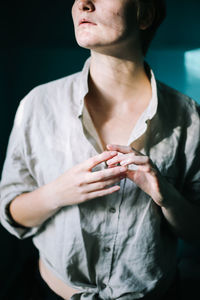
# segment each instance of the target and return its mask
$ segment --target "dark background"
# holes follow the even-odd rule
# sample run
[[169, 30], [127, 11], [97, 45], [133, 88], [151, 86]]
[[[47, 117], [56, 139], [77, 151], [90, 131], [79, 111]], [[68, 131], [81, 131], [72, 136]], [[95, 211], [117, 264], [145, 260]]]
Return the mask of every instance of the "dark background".
[[[67, 75], [80, 70], [89, 52], [77, 46], [74, 37], [71, 15], [72, 0], [41, 0], [17, 1], [1, 1], [0, 8], [0, 125], [1, 130], [0, 139], [0, 172], [5, 158], [7, 144], [15, 113], [20, 100], [35, 86]], [[194, 98], [198, 103], [200, 100], [200, 90], [199, 86], [200, 78], [200, 23], [199, 19], [200, 5], [200, 0], [167, 0], [168, 15], [158, 32], [147, 56], [147, 60], [153, 68], [157, 77], [161, 80]], [[32, 277], [32, 267], [38, 256], [37, 250], [33, 247], [31, 239], [20, 240], [9, 234], [0, 224], [0, 238], [1, 242], [0, 255], [0, 300], [19, 299], [26, 299]], [[181, 277], [181, 289], [185, 299], [192, 299], [193, 292], [198, 290], [200, 282], [200, 252], [198, 246], [193, 246], [180, 240], [177, 255]]]

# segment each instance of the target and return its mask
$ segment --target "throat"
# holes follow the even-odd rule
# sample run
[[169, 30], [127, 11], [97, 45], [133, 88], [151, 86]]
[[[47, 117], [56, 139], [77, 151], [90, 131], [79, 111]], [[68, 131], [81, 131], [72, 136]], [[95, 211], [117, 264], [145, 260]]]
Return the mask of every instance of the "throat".
[[[130, 93], [128, 98], [123, 95], [114, 98], [114, 92], [116, 95], [116, 91], [113, 91], [113, 97], [108, 97], [101, 90], [97, 89], [95, 85], [90, 85], [89, 93], [85, 96], [85, 106], [88, 112], [104, 150], [107, 144], [111, 144], [128, 145], [132, 132], [141, 116], [147, 108], [150, 102], [152, 95], [151, 85], [148, 80], [144, 86], [137, 87], [132, 94]], [[109, 90], [110, 95], [112, 91]]]

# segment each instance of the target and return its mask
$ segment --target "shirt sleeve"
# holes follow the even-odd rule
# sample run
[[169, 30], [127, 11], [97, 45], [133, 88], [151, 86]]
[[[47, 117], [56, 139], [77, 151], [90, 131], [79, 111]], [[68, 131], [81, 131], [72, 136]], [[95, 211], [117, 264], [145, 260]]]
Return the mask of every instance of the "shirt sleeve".
[[14, 221], [11, 216], [9, 212], [9, 205], [14, 198], [21, 194], [26, 192], [30, 192], [38, 188], [37, 183], [31, 175], [26, 163], [26, 157], [24, 152], [25, 134], [26, 136], [25, 130], [26, 122], [24, 122], [24, 104], [25, 98], [20, 104], [16, 114], [13, 127], [10, 136], [7, 151], [6, 157], [3, 168], [0, 186], [0, 220], [2, 225], [12, 234], [18, 238], [21, 239], [34, 235], [38, 229], [37, 227], [30, 228], [21, 226]]
[[183, 194], [186, 198], [190, 202], [200, 206], [200, 107], [197, 103], [195, 112], [191, 115], [191, 122], [192, 120], [190, 127], [188, 128], [186, 145], [185, 149], [186, 165], [187, 172], [186, 174], [185, 181], [183, 189]]

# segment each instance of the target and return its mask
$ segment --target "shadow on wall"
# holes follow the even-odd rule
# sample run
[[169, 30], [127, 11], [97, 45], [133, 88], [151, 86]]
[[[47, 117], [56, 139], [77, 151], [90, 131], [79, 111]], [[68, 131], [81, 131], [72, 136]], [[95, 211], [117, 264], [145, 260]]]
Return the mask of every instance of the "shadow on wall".
[[150, 50], [147, 56], [147, 60], [151, 66], [154, 71], [157, 78], [161, 81], [185, 94], [189, 96], [195, 100], [200, 104], [200, 49], [191, 50], [186, 48], [170, 47], [161, 48], [151, 49]]

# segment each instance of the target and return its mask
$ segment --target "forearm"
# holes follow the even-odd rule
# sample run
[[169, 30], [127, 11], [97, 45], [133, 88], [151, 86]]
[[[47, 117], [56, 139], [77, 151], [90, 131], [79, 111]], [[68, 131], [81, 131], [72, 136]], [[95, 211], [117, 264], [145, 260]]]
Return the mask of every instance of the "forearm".
[[200, 231], [197, 229], [200, 228], [200, 207], [192, 203], [187, 200], [170, 184], [169, 185], [168, 192], [166, 196], [163, 201], [163, 205], [161, 207], [163, 214], [170, 226], [174, 233], [181, 238], [190, 241], [195, 242], [200, 241]]
[[32, 192], [22, 194], [15, 198], [11, 203], [9, 209], [12, 217], [14, 221], [23, 226], [28, 227], [33, 227], [41, 225], [45, 221], [50, 217], [56, 213], [59, 209], [54, 203], [54, 198], [53, 200], [51, 189], [51, 185], [49, 184], [43, 186]]
[[119, 163], [124, 166], [128, 166], [133, 165], [138, 167], [133, 170], [127, 168], [127, 177], [135, 183], [142, 190], [151, 197], [151, 198], [162, 210], [164, 216], [174, 233], [181, 238], [191, 241], [200, 241], [200, 206], [194, 204], [184, 198], [173, 185], [169, 183], [154, 164], [149, 157], [128, 146], [112, 145], [107, 145], [107, 149], [117, 151], [121, 154], [107, 161], [107, 163], [110, 167]]
[[22, 194], [13, 200], [10, 205], [10, 213], [14, 221], [26, 227], [33, 227], [41, 225], [45, 221], [63, 207], [77, 204], [115, 192], [121, 187], [115, 184], [125, 177], [126, 172], [126, 168], [120, 167], [116, 167], [111, 169], [107, 169], [96, 172], [90, 171], [97, 165], [118, 154], [117, 152], [107, 151], [90, 158], [86, 161], [72, 168], [63, 174], [54, 181], [32, 192]]

